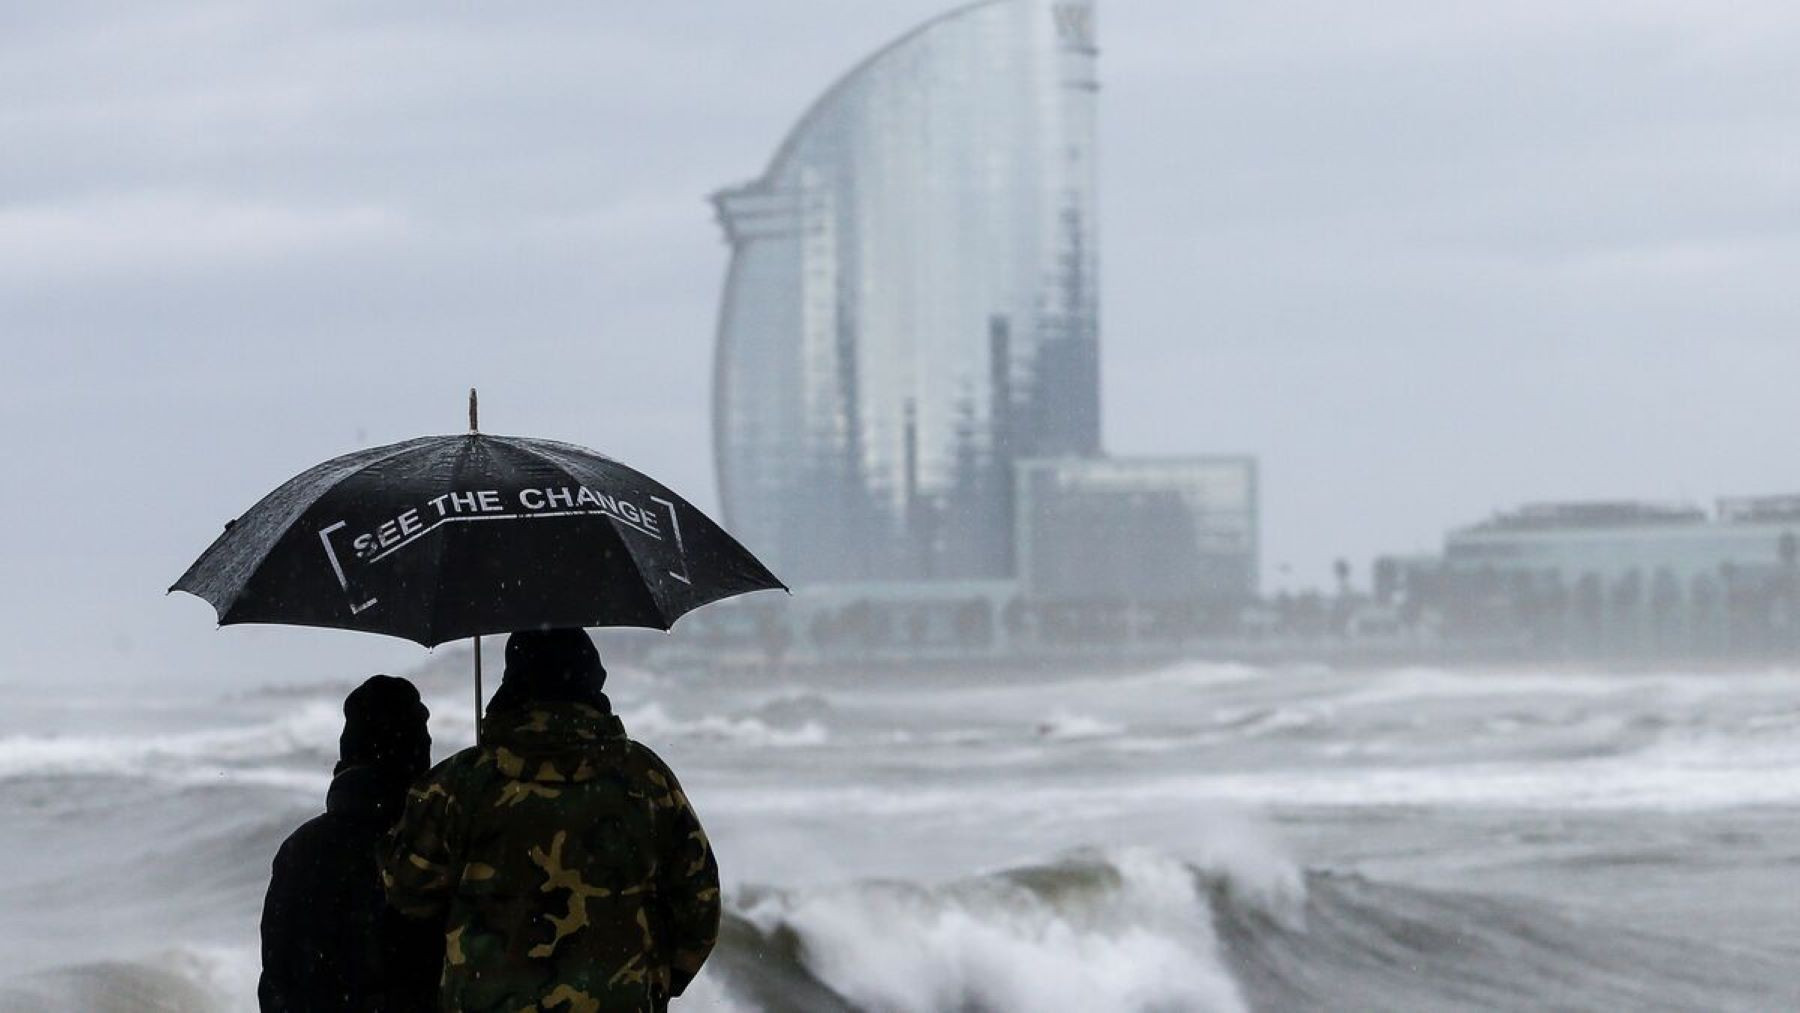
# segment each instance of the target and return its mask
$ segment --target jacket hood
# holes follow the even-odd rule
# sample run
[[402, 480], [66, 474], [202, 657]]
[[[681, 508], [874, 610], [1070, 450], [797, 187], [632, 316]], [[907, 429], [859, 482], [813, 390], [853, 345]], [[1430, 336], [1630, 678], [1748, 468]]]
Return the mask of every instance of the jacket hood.
[[366, 765], [344, 767], [334, 776], [327, 793], [326, 810], [331, 815], [362, 822], [390, 825], [398, 820], [405, 803], [408, 786], [407, 780], [385, 769]]
[[431, 765], [431, 739], [427, 726], [429, 711], [422, 702], [415, 686], [407, 679], [375, 674], [346, 696], [343, 706], [345, 722], [339, 741], [340, 755], [337, 771], [363, 765], [392, 769], [407, 781], [421, 776]]
[[603, 690], [607, 674], [589, 634], [580, 628], [517, 631], [508, 638], [505, 650], [505, 667], [501, 684], [489, 705], [496, 710], [525, 709], [538, 704], [552, 702], [583, 703], [609, 710]]
[[483, 722], [483, 751], [491, 753], [500, 772], [509, 778], [545, 783], [568, 783], [591, 780], [598, 774], [594, 761], [609, 751], [624, 749], [629, 743], [621, 722], [605, 707], [573, 702], [541, 702], [517, 709], [500, 710], [489, 714]]

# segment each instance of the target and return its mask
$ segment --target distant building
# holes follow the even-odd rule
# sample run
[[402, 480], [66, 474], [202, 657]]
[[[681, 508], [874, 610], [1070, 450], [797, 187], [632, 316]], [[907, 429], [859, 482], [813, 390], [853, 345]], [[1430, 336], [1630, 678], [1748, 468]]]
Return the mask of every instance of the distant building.
[[1644, 581], [1673, 580], [1685, 588], [1701, 578], [1716, 580], [1735, 567], [1746, 571], [1782, 563], [1782, 545], [1800, 535], [1800, 496], [1720, 500], [1716, 517], [1695, 506], [1612, 502], [1532, 505], [1453, 532], [1446, 539], [1444, 564], [1451, 573], [1523, 574], [1572, 586], [1587, 577], [1609, 584], [1635, 575]]
[[1800, 495], [1721, 499], [1712, 513], [1691, 505], [1602, 502], [1531, 505], [1449, 533], [1440, 561], [1393, 557], [1376, 563], [1378, 598], [1401, 603], [1403, 616], [1441, 618], [1443, 635], [1451, 641], [1507, 643], [1530, 653], [1575, 656], [1787, 656], [1800, 649]]
[[870, 56], [828, 89], [799, 119], [759, 178], [713, 196], [732, 254], [719, 323], [714, 392], [715, 456], [725, 523], [797, 592], [778, 603], [708, 611], [688, 643], [720, 655], [732, 644], [771, 663], [973, 657], [1003, 660], [1085, 651], [1158, 651], [1230, 623], [1257, 588], [1256, 463], [1240, 456], [1132, 460], [1104, 455], [1101, 444], [1095, 152], [1096, 56], [1092, 0], [984, 0], [935, 18]]
[[1256, 465], [1247, 457], [1196, 457], [1159, 459], [1069, 458], [1021, 462], [1018, 472], [1017, 550], [1021, 593], [1028, 599], [1058, 601], [1124, 601], [1145, 603], [1246, 602], [1255, 597], [1258, 583]]
[[714, 203], [733, 252], [719, 323], [714, 395], [717, 481], [727, 524], [789, 582], [989, 578], [1011, 576], [1012, 462], [1034, 456], [1100, 453], [1093, 8], [1086, 0], [991, 0], [966, 6], [928, 22], [869, 57], [828, 89], [800, 118], [757, 180], [715, 194]]

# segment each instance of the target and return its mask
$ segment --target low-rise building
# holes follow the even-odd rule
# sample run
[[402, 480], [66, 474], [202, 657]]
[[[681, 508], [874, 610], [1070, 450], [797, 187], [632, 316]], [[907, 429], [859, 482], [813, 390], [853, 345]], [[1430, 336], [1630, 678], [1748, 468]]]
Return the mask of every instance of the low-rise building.
[[1239, 456], [1198, 456], [1165, 458], [1065, 458], [1022, 461], [1017, 467], [1015, 531], [1020, 593], [1036, 601], [1100, 601], [1156, 604], [1241, 603], [1256, 597], [1258, 584], [1257, 481], [1255, 459]]
[[1782, 562], [1782, 546], [1800, 531], [1800, 497], [1722, 500], [1715, 516], [1693, 506], [1615, 502], [1532, 505], [1450, 533], [1446, 540], [1444, 562], [1450, 573], [1521, 573], [1572, 585], [1589, 576], [1608, 584], [1635, 574], [1649, 580], [1660, 574], [1685, 585], [1701, 577], [1716, 578], [1727, 569], [1773, 566]]
[[1800, 646], [1800, 495], [1722, 499], [1711, 513], [1694, 505], [1606, 502], [1536, 504], [1449, 533], [1440, 567], [1435, 571], [1418, 561], [1386, 561], [1396, 579], [1389, 582], [1414, 616], [1432, 612], [1443, 617], [1446, 637], [1511, 644], [1540, 653], [1588, 655], [1785, 654]]

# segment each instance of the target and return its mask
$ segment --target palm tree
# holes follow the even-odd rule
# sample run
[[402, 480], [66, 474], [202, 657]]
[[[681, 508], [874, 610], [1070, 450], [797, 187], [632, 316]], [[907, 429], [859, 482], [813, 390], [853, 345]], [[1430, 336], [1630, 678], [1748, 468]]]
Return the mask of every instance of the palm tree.
[[1596, 650], [1601, 640], [1604, 623], [1604, 595], [1600, 576], [1591, 570], [1582, 574], [1575, 585], [1574, 604], [1578, 627], [1581, 631], [1583, 646], [1591, 651]]
[[1668, 566], [1657, 567], [1653, 577], [1650, 597], [1652, 621], [1651, 637], [1658, 649], [1665, 651], [1676, 641], [1675, 632], [1681, 597], [1680, 581]]
[[1782, 614], [1785, 620], [1784, 646], [1791, 651], [1800, 643], [1800, 538], [1791, 530], [1782, 532], [1778, 540], [1778, 556], [1782, 565], [1782, 595], [1785, 607]]
[[1720, 593], [1718, 583], [1709, 573], [1702, 572], [1694, 575], [1691, 581], [1689, 610], [1691, 637], [1697, 651], [1707, 652], [1716, 651], [1720, 645], [1721, 611], [1719, 607]]
[[1542, 575], [1543, 589], [1543, 646], [1553, 648], [1557, 656], [1566, 653], [1569, 637], [1570, 592], [1559, 569], [1546, 569]]
[[1351, 590], [1350, 586], [1351, 566], [1347, 559], [1340, 557], [1334, 561], [1333, 570], [1338, 586], [1337, 598], [1332, 611], [1331, 625], [1335, 634], [1343, 635], [1348, 631], [1350, 611]]
[[1640, 609], [1643, 596], [1643, 579], [1641, 569], [1634, 567], [1623, 575], [1616, 583], [1613, 589], [1613, 610], [1617, 620], [1616, 625], [1622, 636], [1615, 646], [1634, 652], [1641, 646], [1641, 632]]
[[1720, 581], [1722, 586], [1721, 608], [1724, 651], [1728, 654], [1735, 652], [1740, 644], [1740, 614], [1742, 608], [1738, 568], [1734, 561], [1728, 560], [1719, 564]]

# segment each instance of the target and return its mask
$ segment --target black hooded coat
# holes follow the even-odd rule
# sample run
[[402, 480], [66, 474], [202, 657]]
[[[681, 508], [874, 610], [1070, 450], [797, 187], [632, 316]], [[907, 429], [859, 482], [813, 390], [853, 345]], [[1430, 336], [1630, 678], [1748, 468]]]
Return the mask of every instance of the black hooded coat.
[[403, 917], [387, 906], [377, 860], [383, 839], [402, 813], [409, 784], [429, 767], [430, 738], [425, 729], [426, 712], [415, 689], [406, 681], [378, 675], [353, 692], [345, 702], [346, 724], [340, 744], [341, 757], [327, 795], [325, 812], [302, 825], [284, 842], [275, 857], [261, 923], [263, 971], [257, 992], [262, 1013], [337, 1011], [435, 1011], [437, 984], [444, 953], [440, 926]]

